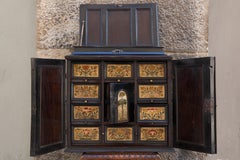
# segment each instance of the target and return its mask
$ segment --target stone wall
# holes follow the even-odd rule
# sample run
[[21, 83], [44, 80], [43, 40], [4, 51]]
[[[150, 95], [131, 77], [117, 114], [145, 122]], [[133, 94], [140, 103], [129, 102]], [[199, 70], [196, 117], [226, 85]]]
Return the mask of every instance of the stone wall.
[[[41, 56], [43, 50], [46, 50], [46, 53], [58, 52], [59, 50], [54, 51], [54, 49], [71, 49], [74, 46], [79, 45], [79, 8], [80, 4], [92, 3], [97, 4], [114, 4], [147, 3], [157, 3], [159, 11], [159, 36], [161, 46], [163, 46], [166, 52], [181, 53], [208, 53], [208, 6], [209, 0], [111, 0], [66, 0], [62, 1], [54, 0], [38, 0], [37, 7], [37, 43], [38, 55]], [[67, 52], [70, 53], [70, 50]]]
[[[37, 40], [36, 44], [37, 48], [37, 56], [44, 58], [59, 58], [63, 59], [65, 55], [70, 54], [73, 46], [79, 45], [79, 8], [80, 4], [92, 3], [93, 4], [121, 4], [144, 3], [157, 3], [159, 12], [158, 18], [159, 28], [159, 36], [160, 44], [164, 47], [164, 51], [175, 58], [196, 57], [206, 56], [208, 53], [208, 8], [209, 0], [110, 0], [52, 0], [37, 0]], [[207, 158], [207, 154], [203, 154], [195, 152], [180, 150], [177, 149], [174, 153], [159, 153], [159, 157], [169, 160], [204, 160]], [[66, 153], [61, 150], [59, 151], [37, 157], [34, 158], [37, 160], [53, 160], [57, 159], [72, 160], [78, 159], [82, 154], [76, 154]]]

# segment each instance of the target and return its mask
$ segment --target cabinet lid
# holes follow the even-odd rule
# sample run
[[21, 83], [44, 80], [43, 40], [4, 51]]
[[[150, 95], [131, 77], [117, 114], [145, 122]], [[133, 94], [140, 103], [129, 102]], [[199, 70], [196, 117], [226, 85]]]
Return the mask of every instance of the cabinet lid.
[[174, 124], [174, 143], [175, 147], [179, 148], [186, 149], [208, 153], [216, 153], [216, 113], [215, 78], [215, 57], [206, 57], [204, 58], [195, 58], [191, 59], [175, 60], [173, 64], [174, 88], [174, 114], [173, 118]]

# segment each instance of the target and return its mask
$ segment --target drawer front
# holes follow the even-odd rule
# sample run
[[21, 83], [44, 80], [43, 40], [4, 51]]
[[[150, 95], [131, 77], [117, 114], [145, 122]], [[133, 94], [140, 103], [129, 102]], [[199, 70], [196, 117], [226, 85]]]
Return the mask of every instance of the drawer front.
[[82, 105], [72, 105], [72, 121], [84, 121], [82, 122], [91, 121], [89, 122], [94, 121], [100, 121], [100, 107], [98, 106]]
[[73, 64], [73, 77], [80, 78], [87, 78], [85, 77], [94, 78], [98, 78], [100, 74], [99, 65], [100, 64]]
[[139, 100], [150, 100], [152, 103], [154, 99], [157, 101], [166, 99], [167, 94], [166, 93], [166, 85], [164, 84], [139, 84], [138, 87], [138, 96]]
[[73, 127], [72, 131], [73, 135], [73, 142], [77, 143], [88, 142], [100, 142], [100, 127], [87, 127], [83, 126], [85, 127]]
[[76, 99], [99, 99], [99, 85], [97, 84], [73, 84], [73, 98]]
[[142, 142], [162, 142], [167, 141], [166, 127], [140, 127], [139, 132], [140, 132], [139, 141]]
[[166, 121], [167, 119], [167, 108], [164, 106], [138, 106], [138, 121], [145, 122], [153, 122]]
[[106, 127], [105, 131], [106, 135], [106, 142], [110, 142], [115, 143], [119, 142], [123, 143], [125, 142], [130, 143], [128, 142], [132, 143], [134, 141], [133, 134], [133, 127]]
[[166, 76], [166, 65], [164, 64], [149, 64], [145, 63], [143, 64], [139, 64], [138, 71], [139, 77], [142, 78], [165, 78]]
[[132, 71], [133, 73], [133, 68], [132, 64], [106, 64], [106, 78], [132, 78], [133, 76]]

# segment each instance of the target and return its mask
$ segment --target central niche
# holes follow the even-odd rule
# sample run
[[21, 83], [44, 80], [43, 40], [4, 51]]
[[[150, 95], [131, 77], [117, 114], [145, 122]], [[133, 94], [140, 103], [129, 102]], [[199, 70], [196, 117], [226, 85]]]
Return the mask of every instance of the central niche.
[[104, 115], [105, 119], [105, 121], [107, 121], [110, 123], [119, 123], [130, 122], [134, 121], [134, 120], [131, 115], [134, 114], [134, 83], [106, 83], [105, 86], [105, 98], [106, 104], [105, 102], [106, 109], [107, 109], [105, 113], [110, 113], [110, 115]]

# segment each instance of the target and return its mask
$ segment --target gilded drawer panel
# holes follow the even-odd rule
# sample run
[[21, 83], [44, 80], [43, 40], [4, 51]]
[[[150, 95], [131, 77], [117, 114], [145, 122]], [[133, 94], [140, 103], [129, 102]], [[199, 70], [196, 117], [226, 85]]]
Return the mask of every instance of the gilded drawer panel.
[[147, 121], [160, 120], [166, 120], [166, 108], [164, 107], [139, 107], [139, 120]]
[[139, 76], [142, 77], [152, 77], [161, 78], [165, 77], [165, 65], [163, 64], [140, 64], [139, 67]]
[[99, 77], [99, 65], [97, 64], [74, 64], [73, 67], [73, 76], [76, 77]]
[[100, 139], [100, 132], [99, 127], [74, 127], [73, 132], [74, 135], [73, 136], [74, 141], [99, 141]]
[[143, 141], [166, 141], [166, 131], [164, 127], [141, 127], [140, 132], [140, 140]]
[[129, 141], [133, 141], [133, 128], [129, 127], [108, 127], [107, 130], [107, 138], [106, 136], [107, 141], [113, 141], [117, 142], [119, 141], [124, 142], [125, 140], [125, 142]]
[[139, 85], [139, 98], [165, 98], [165, 85]]
[[99, 120], [99, 106], [74, 106], [73, 113], [74, 120]]
[[110, 78], [127, 78], [132, 77], [132, 65], [128, 64], [107, 64], [107, 77]]
[[74, 84], [73, 87], [73, 94], [74, 98], [99, 98], [99, 85], [80, 85]]

